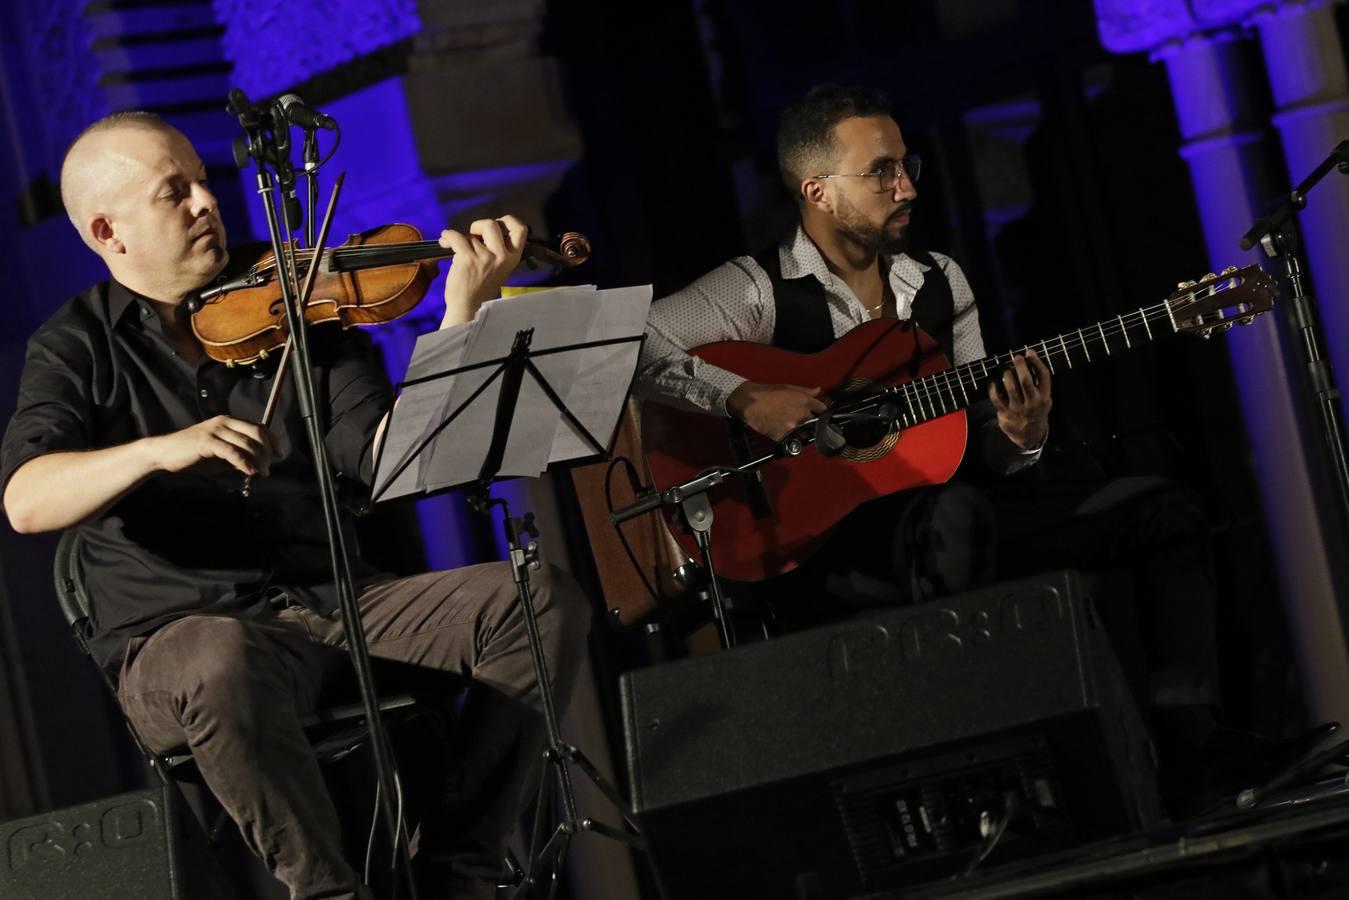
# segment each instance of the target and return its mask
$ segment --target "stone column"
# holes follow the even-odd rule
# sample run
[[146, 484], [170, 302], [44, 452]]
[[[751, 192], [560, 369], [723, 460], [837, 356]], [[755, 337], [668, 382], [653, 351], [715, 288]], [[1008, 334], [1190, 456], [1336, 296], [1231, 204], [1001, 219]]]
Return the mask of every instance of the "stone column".
[[[560, 74], [554, 61], [538, 53], [538, 36], [545, 10], [543, 0], [504, 0], [490, 5], [468, 0], [421, 0], [418, 6], [424, 25], [414, 44], [405, 85], [418, 156], [433, 183], [439, 203], [453, 226], [466, 227], [473, 219], [512, 211], [538, 232], [547, 231], [545, 205], [581, 152], [581, 138], [565, 105]], [[547, 271], [523, 273], [511, 280], [514, 285], [546, 279]]]
[[[1299, 184], [1342, 140], [1349, 139], [1349, 78], [1344, 50], [1329, 2], [1287, 2], [1258, 10], [1254, 16], [1276, 109], [1272, 121], [1279, 133], [1288, 169], [1288, 186]], [[1349, 414], [1349, 346], [1349, 230], [1349, 177], [1332, 170], [1308, 196], [1307, 206], [1299, 217], [1304, 246], [1303, 257], [1310, 271], [1325, 338], [1324, 351], [1331, 363], [1340, 390], [1342, 415], [1349, 419]]]
[[[1319, 514], [1315, 497], [1324, 487], [1308, 463], [1309, 454], [1320, 450], [1303, 430], [1296, 414], [1302, 399], [1290, 374], [1300, 363], [1283, 342], [1272, 316], [1226, 335], [1241, 398], [1278, 579], [1310, 714], [1317, 721], [1349, 716], [1349, 661], [1335, 588], [1337, 574], [1327, 547], [1338, 538]], [[1103, 44], [1119, 53], [1150, 49], [1166, 65], [1183, 141], [1180, 152], [1189, 165], [1212, 269], [1261, 261], [1258, 249], [1242, 255], [1237, 242], [1273, 190], [1264, 160], [1261, 111], [1252, 106], [1258, 74], [1250, 63], [1250, 47], [1233, 29], [1206, 30], [1183, 3], [1130, 3], [1119, 0], [1097, 0]]]

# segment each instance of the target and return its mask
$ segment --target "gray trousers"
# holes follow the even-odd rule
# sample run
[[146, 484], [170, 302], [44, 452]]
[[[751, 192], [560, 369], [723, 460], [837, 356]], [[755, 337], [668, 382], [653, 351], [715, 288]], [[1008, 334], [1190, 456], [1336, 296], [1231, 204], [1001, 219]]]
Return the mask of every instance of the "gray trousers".
[[[119, 682], [120, 703], [142, 739], [157, 752], [187, 743], [208, 786], [240, 828], [245, 841], [296, 898], [356, 898], [367, 894], [342, 852], [338, 818], [299, 720], [316, 708], [322, 687], [343, 657], [332, 649], [346, 646], [342, 622], [293, 605], [257, 620], [203, 615], [181, 618], [130, 644]], [[434, 874], [430, 897], [490, 897], [508, 838], [537, 776], [545, 736], [524, 619], [508, 563], [490, 563], [396, 580], [363, 589], [358, 597], [370, 655], [464, 675], [473, 681], [452, 739], [450, 777], [440, 816], [424, 821], [417, 863]], [[559, 708], [564, 708], [585, 649], [590, 612], [577, 586], [560, 570], [548, 567], [530, 574], [545, 654]]]

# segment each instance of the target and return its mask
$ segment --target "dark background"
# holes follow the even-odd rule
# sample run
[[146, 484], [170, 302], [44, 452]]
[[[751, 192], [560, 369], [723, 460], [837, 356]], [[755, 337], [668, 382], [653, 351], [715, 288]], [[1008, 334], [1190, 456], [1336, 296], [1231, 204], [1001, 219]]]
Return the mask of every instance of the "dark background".
[[[421, 78], [455, 52], [467, 54], [445, 93], [490, 92], [514, 57], [553, 60], [551, 92], [489, 121], [481, 132], [525, 146], [538, 134], [536, 100], [569, 123], [574, 142], [564, 174], [538, 203], [542, 225], [588, 233], [599, 253], [573, 280], [611, 286], [652, 282], [659, 298], [734, 255], [764, 248], [793, 222], [794, 206], [777, 179], [773, 138], [780, 109], [818, 82], [862, 84], [888, 92], [907, 142], [925, 161], [913, 231], [916, 244], [951, 254], [963, 266], [976, 293], [986, 347], [993, 353], [1159, 301], [1179, 282], [1209, 269], [1165, 71], [1141, 54], [1114, 56], [1101, 47], [1092, 4], [1077, 2], [972, 3], [758, 0], [622, 4], [608, 0], [549, 0], [520, 15], [526, 25], [440, 27], [429, 3], [421, 8], [425, 27], [284, 84], [322, 107], [391, 80]], [[1172, 340], [1056, 378], [1050, 444], [1036, 478], [1160, 474], [1196, 491], [1209, 517], [1218, 569], [1224, 700], [1231, 722], [1275, 734], [1297, 730], [1305, 718], [1272, 562], [1228, 352], [1222, 341]], [[142, 771], [91, 673], [65, 637], [50, 596], [50, 538], [19, 537], [6, 529], [0, 536], [8, 605], [0, 651], [0, 711], [15, 727], [0, 735], [0, 758], [8, 758], [0, 818], [69, 804], [124, 788]], [[0, 256], [11, 316], [3, 331], [0, 414], [12, 405], [24, 340], [67, 295], [101, 276], [66, 224], [54, 191], [62, 132], [36, 137], [41, 110], [35, 54], [51, 54], [78, 68], [88, 47], [52, 42], [49, 24], [26, 22], [31, 9], [17, 1], [0, 10], [5, 84], [16, 117], [6, 128], [0, 213], [16, 250]], [[228, 32], [210, 23], [171, 30], [180, 41], [216, 41], [216, 58], [101, 77], [100, 90], [150, 82], [206, 84], [196, 95], [157, 101], [201, 145], [191, 122], [216, 123], [223, 85], [238, 75], [219, 49]], [[619, 746], [613, 706], [616, 676], [650, 651], [641, 635], [598, 629], [593, 639], [596, 678], [614, 748]], [[411, 126], [444, 217], [459, 223], [474, 208], [446, 202], [445, 166], [430, 160], [438, 122], [409, 87]], [[248, 234], [251, 175], [240, 179], [219, 149], [205, 153], [233, 235]], [[571, 567], [594, 589], [595, 576], [565, 479], [557, 481]], [[105, 1], [83, 15], [209, 15], [210, 4]], [[492, 558], [498, 544], [481, 524], [464, 519], [462, 559]], [[1267, 162], [1275, 185], [1288, 181], [1271, 137]], [[405, 542], [395, 565], [414, 565], [427, 555]], [[228, 133], [229, 122], [201, 126], [206, 134]], [[124, 40], [129, 58], [149, 39]], [[495, 212], [515, 208], [502, 188]], [[454, 140], [469, 147], [476, 135], [460, 132]], [[1257, 327], [1287, 327], [1270, 316]], [[362, 122], [342, 119], [353, 134]]]

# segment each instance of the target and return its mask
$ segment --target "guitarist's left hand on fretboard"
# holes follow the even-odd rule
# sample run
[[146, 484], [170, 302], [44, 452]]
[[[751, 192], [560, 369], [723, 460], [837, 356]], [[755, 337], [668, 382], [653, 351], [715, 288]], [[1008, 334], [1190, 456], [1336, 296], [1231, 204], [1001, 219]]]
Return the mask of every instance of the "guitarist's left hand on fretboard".
[[1012, 366], [1003, 371], [1001, 377], [990, 382], [988, 392], [997, 414], [997, 426], [1020, 450], [1027, 452], [1034, 451], [1042, 445], [1048, 433], [1048, 415], [1052, 404], [1051, 391], [1051, 374], [1034, 349], [1028, 349], [1024, 355], [1014, 355]]

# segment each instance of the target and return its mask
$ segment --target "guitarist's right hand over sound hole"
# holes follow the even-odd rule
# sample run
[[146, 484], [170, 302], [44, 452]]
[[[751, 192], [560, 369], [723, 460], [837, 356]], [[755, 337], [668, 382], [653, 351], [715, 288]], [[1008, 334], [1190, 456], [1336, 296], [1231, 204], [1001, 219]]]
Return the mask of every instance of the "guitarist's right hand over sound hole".
[[728, 412], [755, 431], [775, 441], [779, 441], [803, 423], [825, 411], [828, 407], [819, 397], [822, 388], [782, 384], [767, 384], [745, 381], [730, 394], [726, 402]]

